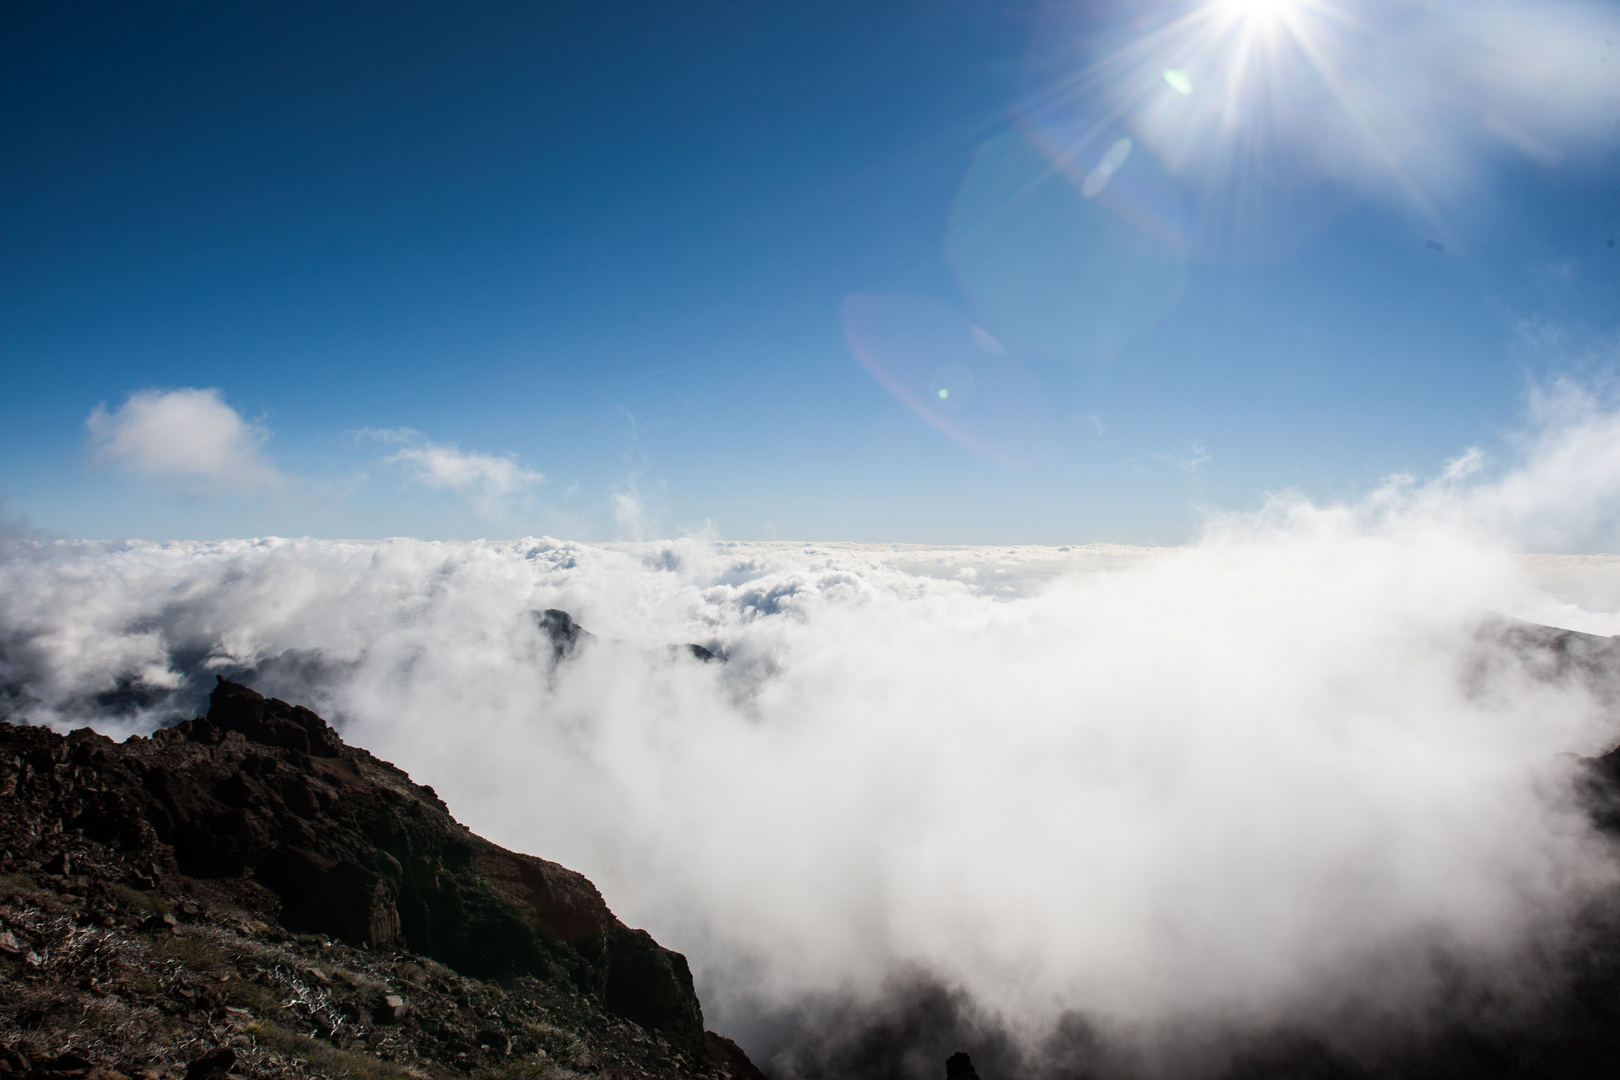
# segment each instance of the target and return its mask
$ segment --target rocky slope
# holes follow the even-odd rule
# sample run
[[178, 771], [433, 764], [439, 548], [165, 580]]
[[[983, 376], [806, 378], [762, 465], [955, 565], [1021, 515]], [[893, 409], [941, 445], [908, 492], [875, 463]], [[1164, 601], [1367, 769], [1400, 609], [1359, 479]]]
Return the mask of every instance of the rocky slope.
[[433, 791], [342, 739], [315, 714], [221, 680], [206, 716], [118, 744], [85, 728], [64, 737], [45, 728], [0, 725], [0, 1077], [40, 1080], [200, 1080], [223, 1077], [446, 1080], [471, 1074], [490, 1080], [576, 1075], [761, 1080], [735, 1044], [706, 1031], [686, 959], [617, 920], [588, 879], [557, 864], [500, 848], [459, 825]]

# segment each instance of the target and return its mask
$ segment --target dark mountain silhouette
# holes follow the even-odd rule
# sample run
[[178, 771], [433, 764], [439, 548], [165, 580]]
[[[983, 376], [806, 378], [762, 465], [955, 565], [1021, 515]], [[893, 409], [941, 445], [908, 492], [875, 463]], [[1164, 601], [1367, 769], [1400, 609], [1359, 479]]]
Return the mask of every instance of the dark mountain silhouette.
[[46, 1080], [123, 1076], [197, 1080], [211, 1073], [274, 1076], [432, 1077], [478, 1071], [511, 1080], [531, 1074], [759, 1078], [736, 1044], [706, 1031], [686, 959], [616, 919], [591, 881], [561, 865], [503, 849], [457, 824], [433, 790], [343, 740], [316, 714], [221, 679], [205, 716], [119, 744], [84, 728], [64, 737], [44, 728], [0, 724], [0, 989], [0, 1073]]

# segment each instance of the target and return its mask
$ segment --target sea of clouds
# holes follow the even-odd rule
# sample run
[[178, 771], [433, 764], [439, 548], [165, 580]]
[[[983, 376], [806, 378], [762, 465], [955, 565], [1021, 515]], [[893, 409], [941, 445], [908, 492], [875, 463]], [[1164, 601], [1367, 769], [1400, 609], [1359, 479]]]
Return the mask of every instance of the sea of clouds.
[[[1431, 481], [1397, 477], [1365, 497], [1332, 506], [1281, 496], [1256, 513], [1212, 517], [1201, 539], [1180, 547], [953, 548], [825, 543], [253, 540], [148, 544], [5, 537], [0, 565], [0, 705], [12, 719], [125, 736], [201, 709], [215, 673], [230, 675], [327, 715], [348, 740], [404, 767], [481, 835], [586, 872], [622, 918], [692, 957], [711, 1026], [734, 1031], [792, 1075], [797, 1044], [819, 1021], [921, 986], [1016, 1044], [1038, 1046], [1076, 1012], [1106, 1037], [1164, 1047], [1162, 1034], [1411, 1011], [1455, 985], [1458, 955], [1503, 1009], [1557, 981], [1553, 957], [1571, 911], [1616, 879], [1616, 864], [1569, 794], [1575, 763], [1620, 741], [1612, 687], [1600, 674], [1555, 671], [1502, 636], [1500, 614], [1604, 635], [1620, 631], [1620, 558], [1523, 552], [1593, 544], [1606, 535], [1620, 491], [1620, 416], [1572, 390], [1543, 397], [1510, 463], [1466, 453]], [[563, 609], [594, 635], [560, 662], [535, 615]]]

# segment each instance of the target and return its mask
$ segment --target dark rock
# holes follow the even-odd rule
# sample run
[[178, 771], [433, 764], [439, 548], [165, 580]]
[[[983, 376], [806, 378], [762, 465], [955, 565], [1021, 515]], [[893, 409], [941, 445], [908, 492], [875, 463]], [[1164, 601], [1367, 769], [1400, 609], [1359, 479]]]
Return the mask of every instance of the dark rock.
[[554, 661], [559, 661], [571, 655], [582, 642], [594, 641], [594, 635], [582, 628], [568, 612], [557, 609], [548, 609], [536, 615], [537, 626], [550, 640]]
[[395, 994], [386, 994], [374, 1014], [379, 1023], [393, 1023], [403, 1020], [409, 1011], [409, 1005], [402, 996]]
[[705, 1032], [704, 1051], [707, 1058], [726, 1069], [736, 1080], [768, 1080], [767, 1075], [757, 1068], [737, 1044], [733, 1040], [712, 1032]]
[[610, 1010], [645, 1027], [660, 1030], [674, 1042], [696, 1052], [702, 1048], [704, 1036], [703, 1018], [697, 1000], [689, 967], [683, 955], [660, 947], [644, 930], [632, 930], [620, 925], [610, 928], [606, 935], [604, 1001]]
[[70, 1051], [43, 1061], [40, 1066], [44, 1071], [55, 1074], [78, 1073], [87, 1072], [92, 1067], [93, 1063], [82, 1055], [75, 1052]]
[[958, 1051], [950, 1056], [946, 1062], [946, 1080], [980, 1080], [968, 1054]]
[[211, 700], [205, 726], [223, 733], [240, 732], [252, 743], [292, 750], [318, 757], [337, 757], [344, 746], [336, 733], [318, 716], [309, 710], [274, 699], [267, 699], [241, 685], [220, 678]]
[[[117, 745], [87, 729], [69, 735], [0, 723], [0, 789], [19, 793], [0, 805], [0, 845], [35, 859], [66, 854], [60, 846], [40, 853], [36, 836], [82, 835], [85, 854], [52, 868], [79, 870], [86, 898], [79, 922], [116, 911], [114, 934], [133, 924], [161, 939], [152, 959], [217, 955], [219, 925], [244, 942], [280, 942], [308, 960], [294, 968], [265, 958], [256, 970], [276, 970], [268, 995], [242, 999], [254, 1008], [292, 1009], [306, 1032], [340, 1042], [354, 1038], [353, 1025], [383, 1023], [411, 1045], [428, 1046], [441, 1018], [420, 1015], [428, 988], [420, 984], [408, 1009], [402, 996], [358, 987], [324, 959], [343, 950], [351, 969], [406, 954], [431, 959], [483, 984], [553, 987], [580, 1017], [602, 1010], [659, 1035], [708, 1076], [752, 1077], [742, 1052], [711, 1060], [687, 960], [617, 920], [589, 879], [558, 864], [501, 848], [471, 833], [451, 817], [441, 799], [390, 764], [349, 746], [314, 713], [221, 680], [205, 715]], [[231, 1001], [224, 976], [203, 967], [180, 979], [170, 966], [116, 985], [104, 974], [71, 972], [50, 954], [44, 961], [13, 933], [30, 969], [152, 1005], [176, 1018], [222, 1014]], [[491, 986], [468, 998], [452, 1028], [468, 1061], [512, 1051], [512, 1031], [490, 1043]], [[589, 637], [570, 620], [550, 620], [566, 649]], [[390, 968], [369, 977], [371, 987], [394, 983], [404, 975]], [[126, 891], [113, 907], [101, 899], [113, 885]], [[145, 900], [127, 889], [131, 881], [143, 887]]]
[[199, 1080], [217, 1074], [228, 1074], [235, 1065], [237, 1058], [236, 1051], [228, 1046], [220, 1046], [193, 1059], [187, 1067], [186, 1080]]

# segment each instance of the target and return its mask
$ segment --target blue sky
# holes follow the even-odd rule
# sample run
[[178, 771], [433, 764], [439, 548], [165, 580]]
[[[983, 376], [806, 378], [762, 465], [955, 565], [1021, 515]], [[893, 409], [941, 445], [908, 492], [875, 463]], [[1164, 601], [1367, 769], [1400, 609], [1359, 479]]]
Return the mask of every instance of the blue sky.
[[1216, 0], [1210, 3], [824, 2], [813, 4], [7, 5], [0, 38], [0, 511], [50, 535], [168, 539], [250, 535], [635, 538], [696, 532], [728, 538], [1060, 543], [1181, 541], [1210, 508], [1251, 508], [1274, 490], [1344, 498], [1399, 470], [1428, 476], [1472, 444], [1506, 455], [1531, 388], [1562, 376], [1609, 387], [1620, 307], [1620, 5]]

